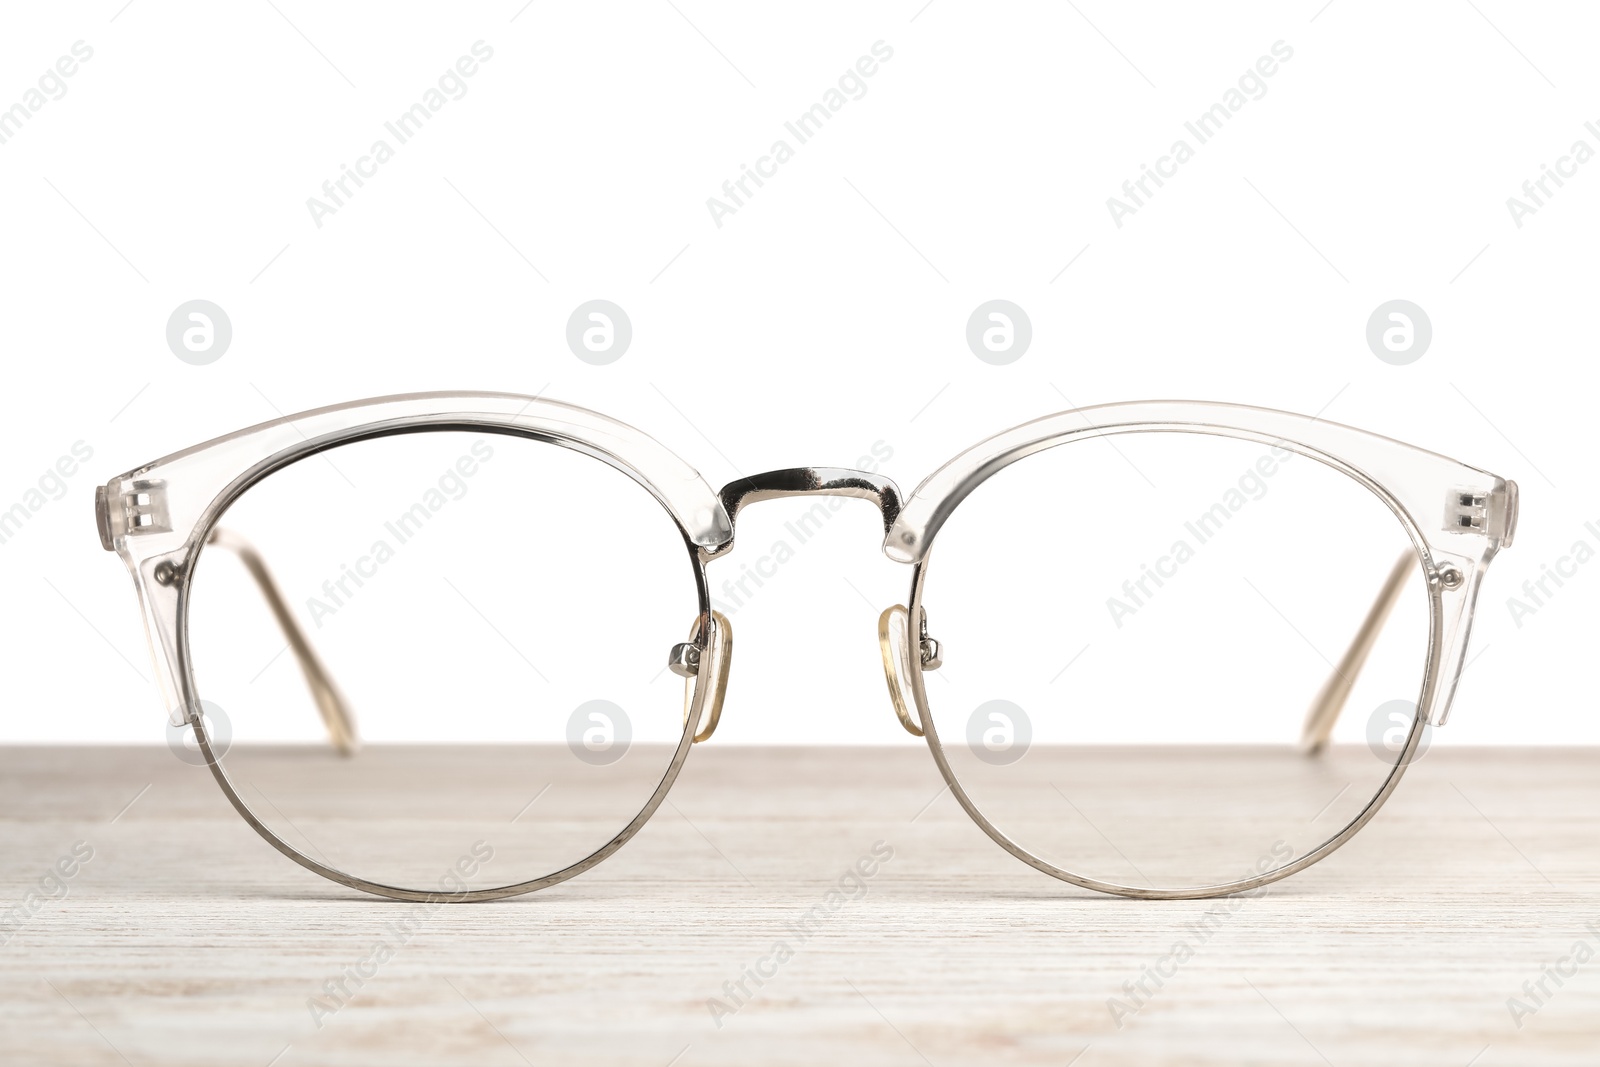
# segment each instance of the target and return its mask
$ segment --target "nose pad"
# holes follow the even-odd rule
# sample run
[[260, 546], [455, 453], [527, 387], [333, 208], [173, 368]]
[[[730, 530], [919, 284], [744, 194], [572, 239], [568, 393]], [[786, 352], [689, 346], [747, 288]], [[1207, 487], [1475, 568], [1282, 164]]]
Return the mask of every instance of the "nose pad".
[[685, 678], [685, 691], [682, 723], [687, 725], [693, 711], [696, 693], [704, 691], [705, 698], [694, 742], [699, 743], [710, 738], [718, 725], [725, 695], [733, 644], [732, 625], [722, 613], [711, 611], [712, 622], [710, 638], [701, 648], [698, 618], [691, 628], [689, 642], [674, 647], [670, 665], [672, 670]]
[[884, 673], [890, 697], [897, 717], [906, 731], [914, 736], [920, 737], [924, 734], [911, 712], [907, 695], [906, 682], [911, 672], [909, 612], [904, 606], [897, 604], [885, 610], [878, 619], [878, 635]]

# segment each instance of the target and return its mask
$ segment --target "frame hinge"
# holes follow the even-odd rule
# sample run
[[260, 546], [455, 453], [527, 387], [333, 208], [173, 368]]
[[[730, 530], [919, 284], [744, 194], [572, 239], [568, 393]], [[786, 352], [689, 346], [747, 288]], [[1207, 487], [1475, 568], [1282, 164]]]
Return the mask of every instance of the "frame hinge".
[[110, 519], [110, 511], [106, 486], [97, 486], [95, 497], [95, 513], [97, 530], [103, 549], [109, 552], [115, 551], [114, 536]]
[[1478, 533], [1493, 538], [1503, 547], [1510, 546], [1516, 523], [1517, 501], [1517, 488], [1514, 482], [1507, 482], [1504, 489], [1489, 491], [1468, 487], [1451, 488], [1447, 496], [1445, 514], [1445, 530], [1457, 533]]
[[128, 537], [142, 534], [170, 532], [171, 528], [164, 481], [155, 480], [137, 480], [131, 483], [130, 489], [122, 494], [121, 503], [124, 531]]

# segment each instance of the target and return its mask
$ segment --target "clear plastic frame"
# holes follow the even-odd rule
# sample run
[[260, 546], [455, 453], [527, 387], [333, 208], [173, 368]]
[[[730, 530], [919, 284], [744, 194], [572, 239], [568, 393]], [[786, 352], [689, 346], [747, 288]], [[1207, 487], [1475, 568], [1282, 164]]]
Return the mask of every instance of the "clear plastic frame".
[[[555, 401], [510, 394], [451, 392], [382, 397], [290, 415], [184, 450], [113, 478], [97, 490], [97, 522], [103, 546], [121, 556], [134, 579], [165, 707], [174, 727], [187, 728], [231, 804], [275, 849], [317, 874], [354, 888], [406, 900], [488, 900], [541, 889], [588, 870], [622, 846], [659, 808], [694, 744], [713, 739], [731, 666], [732, 636], [727, 620], [712, 611], [706, 566], [734, 551], [736, 518], [743, 508], [766, 499], [817, 494], [862, 498], [880, 510], [887, 558], [910, 568], [906, 605], [885, 606], [878, 633], [892, 708], [909, 734], [922, 736], [953, 795], [990, 838], [1043, 873], [1085, 888], [1143, 898], [1203, 897], [1248, 891], [1301, 870], [1336, 850], [1377, 813], [1418, 751], [1425, 727], [1445, 724], [1466, 652], [1474, 602], [1487, 565], [1512, 540], [1518, 508], [1515, 483], [1417, 447], [1317, 418], [1246, 406], [1171, 400], [1114, 404], [1056, 413], [995, 435], [954, 457], [907, 496], [880, 474], [836, 468], [799, 467], [753, 475], [715, 491], [693, 468], [644, 433], [599, 414]], [[655, 499], [681, 537], [698, 602], [689, 606], [660, 666], [685, 680], [681, 733], [644, 805], [602, 845], [557, 869], [487, 888], [406, 886], [361, 876], [292, 843], [244, 798], [215, 749], [196, 678], [189, 626], [195, 564], [207, 550], [234, 553], [264, 599], [312, 696], [332, 750], [361, 760], [361, 726], [329, 664], [274, 582], [272, 560], [218, 522], [226, 511], [262, 480], [306, 458], [359, 442], [401, 435], [453, 431], [505, 435], [583, 454], [620, 472]], [[1201, 884], [1137, 885], [1073, 872], [1070, 858], [1043, 858], [990, 819], [959, 776], [939, 730], [925, 677], [961, 650], [942, 648], [938, 639], [939, 605], [927, 601], [941, 530], [990, 478], [1046, 450], [1133, 434], [1210, 435], [1301, 456], [1344, 478], [1392, 515], [1403, 552], [1390, 571], [1371, 574], [1372, 601], [1326, 680], [1311, 698], [1299, 740], [1299, 759], [1317, 761], [1400, 593], [1420, 572], [1426, 619], [1425, 654], [1416, 672], [1415, 715], [1373, 796], [1310, 847], [1277, 854], [1244, 876]], [[1044, 555], [1072, 564], [1072, 535], [1025, 485], [1005, 498], [1008, 541], [985, 547], [1014, 556]], [[581, 536], [591, 511], [582, 499], [561, 501], [569, 535]], [[1074, 502], [1085, 523], [1117, 501], [1089, 498]], [[1326, 536], [1336, 538], [1344, 517], [1335, 512], [1311, 520]], [[611, 479], [595, 479], [595, 493], [614, 493]]]

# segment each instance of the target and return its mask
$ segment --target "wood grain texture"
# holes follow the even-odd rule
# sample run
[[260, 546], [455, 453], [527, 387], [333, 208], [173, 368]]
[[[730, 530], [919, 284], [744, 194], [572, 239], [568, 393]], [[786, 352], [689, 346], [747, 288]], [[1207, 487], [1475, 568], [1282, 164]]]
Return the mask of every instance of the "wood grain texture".
[[[185, 766], [161, 748], [0, 748], [0, 910], [34, 900], [0, 923], [0, 1063], [27, 1064], [305, 1065], [595, 1062], [659, 1067], [722, 1064], [1270, 1064], [1587, 1065], [1600, 1061], [1600, 959], [1561, 965], [1560, 985], [1544, 974], [1580, 942], [1600, 951], [1600, 750], [1434, 750], [1412, 770], [1380, 817], [1339, 854], [1257, 897], [1218, 902], [1138, 902], [1089, 894], [1029, 870], [988, 841], [945, 792], [925, 748], [696, 748], [667, 804], [633, 842], [589, 874], [529, 897], [482, 905], [428, 908], [373, 899], [316, 878], [274, 852], [231, 810], [205, 769]], [[1108, 1005], [1186, 939], [1195, 949], [1119, 1026]], [[732, 1013], [714, 1020], [708, 1000], [734, 1007], [737, 982], [781, 941], [791, 951]], [[847, 900], [827, 895], [878, 841], [894, 851]], [[43, 879], [80, 841], [94, 853], [57, 886]], [[365, 970], [341, 1008], [326, 984]], [[1513, 995], [1538, 1008], [1517, 1024], [1506, 1003]], [[1537, 1006], [1522, 986], [1542, 980], [1551, 995]], [[313, 997], [338, 1009], [314, 1021]]]

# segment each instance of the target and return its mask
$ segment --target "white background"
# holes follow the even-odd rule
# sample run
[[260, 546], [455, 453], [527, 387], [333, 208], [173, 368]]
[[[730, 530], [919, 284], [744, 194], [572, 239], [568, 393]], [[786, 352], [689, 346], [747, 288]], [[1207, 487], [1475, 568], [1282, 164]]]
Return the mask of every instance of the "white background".
[[[1011, 424], [1074, 405], [1157, 397], [1229, 400], [1315, 413], [1432, 448], [1520, 482], [1524, 500], [1517, 544], [1491, 566], [1479, 606], [1474, 663], [1439, 742], [1600, 742], [1592, 663], [1600, 617], [1600, 562], [1590, 563], [1518, 627], [1506, 601], [1581, 538], [1600, 549], [1593, 436], [1593, 258], [1600, 162], [1590, 162], [1519, 228], [1505, 202], [1600, 121], [1593, 14], [1577, 5], [1309, 3], [1124, 9], [1115, 5], [811, 4], [783, 8], [713, 3], [398, 5], [333, 9], [301, 4], [105, 3], [7, 8], [0, 37], [0, 108], [16, 103], [80, 39], [94, 54], [0, 149], [6, 390], [0, 508], [12, 506], [80, 439], [94, 456], [1, 550], [8, 688], [0, 738], [158, 741], [164, 721], [127, 575], [96, 541], [89, 498], [96, 482], [162, 454], [279, 414], [378, 393], [447, 388], [539, 392], [599, 409], [651, 432], [718, 485], [740, 474], [801, 464], [852, 465], [879, 440], [894, 450], [883, 470], [908, 490], [957, 450]], [[872, 634], [877, 609], [904, 597], [904, 571], [879, 555], [874, 513], [850, 507], [742, 612], [729, 740], [868, 741], [893, 736]], [[1294, 56], [1138, 213], [1115, 226], [1105, 203], [1281, 39]], [[494, 50], [465, 88], [319, 229], [305, 206], [480, 39]], [[740, 211], [715, 225], [705, 204], [881, 40], [894, 56]], [[580, 363], [564, 343], [568, 315], [593, 297], [618, 302], [633, 320], [632, 347], [612, 366]], [[1016, 301], [1032, 318], [1032, 347], [1009, 367], [980, 363], [964, 341], [968, 315], [993, 297]], [[1434, 324], [1431, 349], [1408, 367], [1381, 363], [1364, 341], [1372, 309], [1396, 297], [1417, 302]], [[219, 303], [234, 327], [231, 348], [209, 367], [180, 363], [164, 339], [172, 309], [196, 297]], [[741, 541], [764, 545], [806, 505], [769, 503], [740, 521]]]

